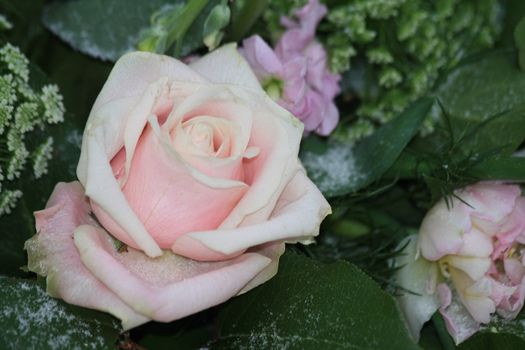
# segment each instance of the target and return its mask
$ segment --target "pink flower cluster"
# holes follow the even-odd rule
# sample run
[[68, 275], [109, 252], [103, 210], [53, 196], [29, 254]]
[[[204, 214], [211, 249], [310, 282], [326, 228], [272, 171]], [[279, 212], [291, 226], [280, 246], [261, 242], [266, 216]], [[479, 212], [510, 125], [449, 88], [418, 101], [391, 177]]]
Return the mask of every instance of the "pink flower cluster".
[[[463, 201], [454, 199], [452, 208], [448, 208], [443, 200], [428, 212], [421, 226], [418, 245], [422, 257], [427, 260], [436, 262], [444, 279], [437, 285], [436, 292], [439, 298], [440, 311], [446, 322], [449, 331], [458, 343], [474, 333], [480, 325], [489, 323], [494, 312], [507, 319], [513, 319], [523, 307], [525, 294], [525, 198], [521, 194], [520, 186], [495, 183], [481, 183], [468, 187], [456, 193]], [[462, 308], [466, 312], [459, 312]]]
[[256, 35], [244, 40], [242, 52], [254, 71], [257, 77], [269, 95], [303, 122], [305, 126], [305, 132], [315, 132], [321, 135], [328, 135], [333, 131], [339, 121], [339, 113], [333, 99], [340, 93], [339, 84], [340, 76], [329, 71], [327, 65], [327, 53], [321, 44], [315, 40], [316, 29], [320, 21], [327, 13], [327, 7], [320, 4], [318, 0], [310, 0], [308, 4], [295, 12], [295, 19], [283, 17], [280, 23], [287, 29], [279, 40], [274, 50], [260, 37]]

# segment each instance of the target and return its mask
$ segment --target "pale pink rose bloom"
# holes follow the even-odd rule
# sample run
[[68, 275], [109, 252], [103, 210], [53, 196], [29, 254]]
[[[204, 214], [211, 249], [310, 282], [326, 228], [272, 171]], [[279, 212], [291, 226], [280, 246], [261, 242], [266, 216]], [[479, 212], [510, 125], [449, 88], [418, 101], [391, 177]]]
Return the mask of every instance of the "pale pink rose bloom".
[[[123, 56], [116, 64], [94, 105], [86, 125], [77, 173], [80, 182], [57, 185], [45, 209], [35, 213], [38, 234], [26, 243], [30, 269], [46, 277], [50, 294], [70, 303], [109, 312], [122, 320], [125, 330], [152, 320], [168, 322], [216, 305], [269, 279], [276, 273], [279, 259], [284, 250], [284, 243], [310, 243], [318, 233], [321, 221], [331, 211], [328, 203], [306, 175], [298, 160], [298, 151], [303, 129], [300, 122], [265, 95], [253, 73], [232, 44], [213, 52], [188, 66], [170, 57], [138, 52]], [[115, 247], [115, 238], [129, 246], [122, 252]]]
[[305, 126], [305, 132], [315, 132], [321, 135], [328, 135], [334, 130], [339, 120], [339, 113], [334, 101], [340, 90], [338, 83], [341, 77], [330, 72], [327, 66], [327, 54], [322, 45], [315, 40], [315, 34], [318, 23], [325, 15], [327, 11], [325, 6], [320, 4], [318, 0], [312, 0], [305, 6], [296, 12], [296, 20], [284, 17], [281, 22], [287, 29], [278, 42], [274, 51], [263, 39], [256, 35], [244, 40], [242, 52], [261, 82], [274, 78], [282, 82], [283, 86], [282, 95], [277, 98], [278, 102], [303, 122]]
[[[440, 273], [439, 279], [429, 275], [419, 277], [421, 285], [431, 280], [435, 286], [427, 295], [433, 295], [440, 300], [440, 311], [444, 318], [449, 332], [458, 344], [476, 332], [481, 324], [487, 324], [495, 312], [507, 319], [513, 319], [523, 307], [525, 295], [525, 258], [520, 246], [525, 240], [525, 197], [521, 197], [520, 186], [486, 182], [470, 186], [455, 193], [459, 198], [452, 198], [449, 208], [444, 200], [439, 201], [427, 214], [422, 222], [417, 240], [417, 249], [422, 259], [436, 265]], [[408, 319], [419, 313], [418, 320], [410, 330], [416, 337], [424, 322], [429, 319], [437, 307], [433, 307], [423, 315], [418, 310], [404, 308]], [[399, 275], [407, 274], [407, 270], [402, 269]], [[413, 264], [421, 264], [416, 260], [408, 263]], [[418, 297], [410, 296], [411, 301]]]

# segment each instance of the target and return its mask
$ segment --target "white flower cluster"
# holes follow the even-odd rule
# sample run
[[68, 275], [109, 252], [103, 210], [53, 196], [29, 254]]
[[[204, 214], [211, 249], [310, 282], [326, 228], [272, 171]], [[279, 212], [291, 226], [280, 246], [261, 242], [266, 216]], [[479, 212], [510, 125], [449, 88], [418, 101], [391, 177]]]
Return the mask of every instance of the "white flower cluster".
[[[47, 135], [45, 130], [48, 125], [63, 122], [64, 112], [63, 99], [56, 85], [45, 85], [39, 90], [35, 90], [30, 83], [30, 74], [29, 61], [17, 47], [7, 43], [0, 50], [0, 216], [10, 213], [23, 193], [18, 186], [21, 176], [32, 175], [36, 180], [47, 173], [47, 163], [51, 159], [53, 150], [53, 138]], [[9, 28], [10, 24], [6, 21], [5, 17], [0, 16], [0, 28]]]

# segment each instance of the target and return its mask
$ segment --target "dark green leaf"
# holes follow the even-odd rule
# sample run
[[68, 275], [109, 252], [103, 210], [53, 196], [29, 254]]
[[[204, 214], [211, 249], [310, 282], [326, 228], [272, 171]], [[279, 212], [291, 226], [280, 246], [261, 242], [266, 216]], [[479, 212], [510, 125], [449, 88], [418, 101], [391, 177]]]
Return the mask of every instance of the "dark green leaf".
[[467, 134], [477, 125], [492, 118], [485, 126], [478, 129], [476, 133], [469, 138], [468, 142], [460, 145], [463, 151], [467, 148], [475, 152], [481, 152], [504, 146], [504, 153], [511, 154], [525, 139], [525, 76], [525, 72], [518, 70], [516, 62], [516, 51], [495, 51], [479, 56], [473, 61], [464, 64], [452, 72], [438, 89], [439, 98], [449, 113], [456, 137]]
[[521, 157], [513, 157], [509, 156], [507, 157], [498, 157], [486, 160], [472, 168], [472, 175], [484, 180], [503, 180], [525, 182], [525, 158]]
[[521, 0], [504, 0], [504, 15], [502, 23], [503, 28], [498, 45], [500, 47], [511, 47], [515, 44], [514, 37], [514, 33], [516, 26], [521, 19], [525, 16], [525, 2]]
[[457, 350], [493, 350], [497, 349], [512, 350], [523, 350], [525, 347], [525, 341], [519, 337], [509, 334], [501, 334], [481, 333], [474, 336], [458, 346]]
[[232, 18], [229, 30], [229, 39], [233, 41], [239, 41], [244, 38], [244, 37], [255, 23], [259, 17], [264, 11], [268, 5], [268, 0], [259, 0], [255, 1], [245, 0], [235, 1], [232, 5]]
[[[53, 32], [77, 50], [97, 58], [114, 61], [127, 52], [135, 50], [141, 37], [141, 32], [151, 26], [150, 18], [168, 5], [186, 2], [182, 0], [151, 0], [147, 1], [137, 0], [72, 0], [70, 1], [56, 1], [47, 6], [44, 15], [44, 24]], [[213, 8], [218, 4], [220, 0], [210, 0], [188, 28], [183, 29], [182, 42], [174, 46], [179, 49], [176, 56], [184, 56], [196, 49], [204, 46], [203, 39], [203, 30], [204, 24]]]
[[291, 252], [282, 257], [280, 270], [276, 277], [256, 289], [230, 301], [220, 312], [218, 320], [219, 328], [218, 338], [210, 344], [210, 349], [377, 349], [401, 350], [418, 349], [408, 335], [396, 304], [391, 296], [386, 293], [364, 273], [349, 263], [343, 262], [325, 264]]
[[423, 328], [420, 335], [420, 339], [419, 344], [423, 349], [428, 350], [445, 350], [442, 345], [438, 335], [435, 329], [431, 323], [427, 323]]
[[162, 350], [191, 350], [204, 348], [207, 342], [212, 339], [213, 331], [213, 319], [215, 308], [169, 323], [150, 322], [131, 331], [131, 336], [136, 340], [139, 345], [143, 346], [147, 349]]
[[525, 17], [518, 22], [514, 32], [514, 36], [515, 44], [518, 49], [518, 61], [520, 69], [523, 71], [525, 70]]
[[47, 6], [44, 13], [44, 23], [48, 28], [62, 39], [79, 51], [101, 59], [114, 61], [126, 52], [133, 50], [138, 41], [140, 30], [148, 27], [150, 16], [170, 1], [164, 0], [151, 0], [147, 1], [137, 0], [73, 0], [71, 1], [56, 1]]
[[318, 141], [305, 140], [305, 143], [318, 142], [316, 146], [306, 144], [301, 155], [303, 163], [307, 170], [308, 174], [326, 196], [335, 196], [344, 195], [358, 190], [365, 187], [380, 178], [387, 169], [392, 165], [409, 142], [417, 132], [423, 120], [428, 113], [435, 100], [428, 98], [422, 98], [414, 103], [400, 115], [382, 126], [374, 133], [353, 147], [346, 144], [340, 144], [330, 143], [326, 145], [319, 144]]
[[34, 280], [23, 280], [0, 277], [0, 348], [8, 350], [28, 349], [94, 349], [115, 349], [115, 343], [120, 330], [117, 320], [106, 314], [69, 305], [59, 300], [51, 298]]

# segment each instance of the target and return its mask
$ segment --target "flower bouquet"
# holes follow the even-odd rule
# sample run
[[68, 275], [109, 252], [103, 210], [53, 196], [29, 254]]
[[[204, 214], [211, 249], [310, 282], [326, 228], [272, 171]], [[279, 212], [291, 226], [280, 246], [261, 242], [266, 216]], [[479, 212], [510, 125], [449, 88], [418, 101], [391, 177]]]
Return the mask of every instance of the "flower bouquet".
[[525, 178], [525, 5], [519, 0], [348, 0], [150, 0], [20, 0], [0, 3], [0, 349], [500, 349], [525, 349], [525, 194], [521, 185]]

